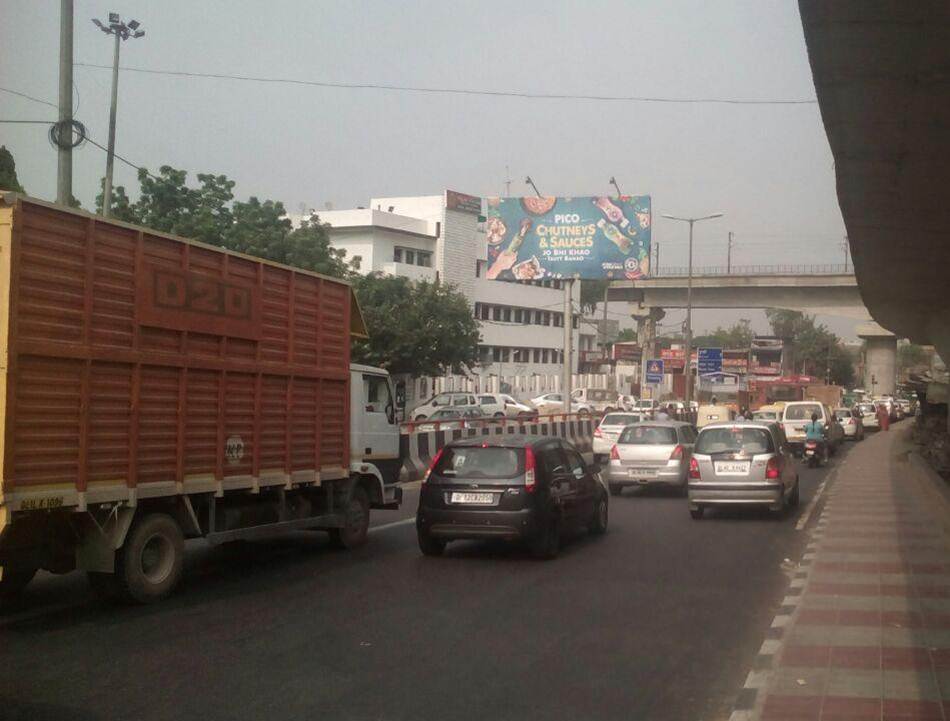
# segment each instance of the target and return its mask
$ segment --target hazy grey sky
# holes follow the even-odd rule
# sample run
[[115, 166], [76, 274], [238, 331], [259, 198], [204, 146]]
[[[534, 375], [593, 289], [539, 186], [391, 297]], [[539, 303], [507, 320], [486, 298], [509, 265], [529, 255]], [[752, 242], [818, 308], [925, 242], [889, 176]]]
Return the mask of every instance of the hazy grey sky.
[[[682, 105], [435, 95], [378, 90], [322, 88], [122, 73], [116, 151], [153, 170], [164, 164], [197, 172], [223, 173], [237, 181], [236, 195], [282, 199], [290, 212], [331, 202], [339, 209], [366, 203], [371, 196], [432, 194], [447, 187], [482, 196], [503, 194], [506, 165], [510, 167], [513, 194], [525, 193], [524, 176], [530, 174], [545, 194], [580, 195], [609, 192], [608, 178], [614, 174], [625, 192], [652, 194], [662, 265], [686, 265], [686, 226], [659, 219], [659, 213], [694, 214], [722, 211], [727, 217], [697, 226], [695, 263], [724, 265], [727, 231], [735, 232], [734, 264], [842, 262], [844, 229], [835, 195], [832, 159], [816, 105], [785, 106]], [[113, 10], [142, 21], [147, 36], [122, 44], [123, 66], [331, 81], [577, 94], [782, 99], [815, 97], [796, 3], [791, 0], [552, 0], [526, 2], [419, 0], [317, 2], [313, 0], [233, 1], [76, 0], [75, 61], [111, 64], [111, 41], [89, 21]], [[55, 0], [0, 0], [0, 85], [56, 102], [59, 2]], [[35, 197], [54, 197], [56, 160], [43, 126], [0, 125], [0, 141], [14, 153], [21, 182]], [[109, 71], [76, 67], [77, 116], [104, 145], [108, 128]], [[90, 208], [104, 168], [105, 154], [88, 143], [75, 154], [75, 193]], [[55, 119], [54, 109], [0, 92], [0, 118]], [[715, 312], [699, 313], [699, 328], [750, 316], [759, 330], [767, 329], [761, 312]], [[136, 189], [135, 170], [117, 163], [116, 183]], [[853, 321], [823, 318], [841, 335], [851, 336]]]

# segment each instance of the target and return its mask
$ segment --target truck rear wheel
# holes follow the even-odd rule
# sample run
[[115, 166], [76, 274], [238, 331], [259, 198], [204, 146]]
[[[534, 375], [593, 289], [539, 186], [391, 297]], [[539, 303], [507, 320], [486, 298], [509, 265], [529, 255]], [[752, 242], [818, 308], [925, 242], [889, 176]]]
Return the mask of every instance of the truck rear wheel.
[[[140, 603], [150, 603], [160, 600], [170, 594], [180, 581], [183, 569], [184, 539], [178, 523], [169, 515], [162, 513], [153, 513], [134, 523], [123, 546], [116, 554], [116, 571], [114, 579], [121, 595]], [[94, 586], [99, 582], [91, 580]]]
[[36, 574], [38, 569], [33, 567], [4, 567], [0, 579], [0, 600], [9, 600], [19, 595], [27, 586]]
[[353, 549], [366, 542], [368, 531], [370, 510], [369, 501], [366, 491], [360, 486], [356, 486], [353, 490], [345, 511], [344, 527], [340, 528], [333, 528], [329, 530], [330, 539], [333, 546], [338, 548]]

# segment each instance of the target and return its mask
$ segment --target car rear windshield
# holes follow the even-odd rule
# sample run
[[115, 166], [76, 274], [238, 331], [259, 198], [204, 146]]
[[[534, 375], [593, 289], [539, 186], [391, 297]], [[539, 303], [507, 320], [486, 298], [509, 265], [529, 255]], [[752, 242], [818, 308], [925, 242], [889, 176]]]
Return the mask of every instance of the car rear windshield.
[[836, 417], [840, 419], [843, 418], [851, 418], [853, 413], [849, 410], [835, 410]]
[[626, 428], [618, 439], [618, 443], [622, 444], [643, 445], [675, 445], [677, 442], [675, 428], [663, 426], [637, 425], [632, 427]]
[[820, 418], [823, 414], [821, 404], [811, 404], [791, 405], [786, 407], [784, 413], [784, 419], [792, 421], [810, 420], [813, 413], [817, 413]]
[[639, 416], [634, 414], [607, 414], [601, 422], [601, 425], [607, 426], [618, 425], [626, 425], [634, 423], [640, 420]]
[[735, 453], [758, 454], [774, 452], [771, 434], [763, 428], [733, 427], [703, 429], [700, 433], [695, 448], [695, 453], [710, 455], [720, 453]]
[[859, 406], [860, 412], [867, 414], [873, 414], [876, 409], [872, 404], [863, 404]]
[[602, 401], [611, 400], [611, 394], [609, 391], [601, 389], [589, 389], [587, 392], [587, 396], [589, 400], [594, 401]]
[[757, 419], [768, 420], [776, 420], [778, 415], [776, 412], [768, 411], [753, 412], [753, 418]]
[[447, 478], [472, 479], [511, 479], [524, 473], [524, 450], [519, 448], [487, 447], [475, 446], [477, 447], [449, 447], [445, 448], [433, 470], [433, 474]]

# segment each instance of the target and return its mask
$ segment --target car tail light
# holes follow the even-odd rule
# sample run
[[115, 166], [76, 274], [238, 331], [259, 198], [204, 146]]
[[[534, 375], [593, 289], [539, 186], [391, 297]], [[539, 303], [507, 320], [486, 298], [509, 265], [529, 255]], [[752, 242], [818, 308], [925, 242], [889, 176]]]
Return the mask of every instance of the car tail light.
[[422, 482], [424, 485], [428, 479], [434, 468], [439, 461], [444, 450], [444, 449], [440, 449], [433, 459], [424, 476]]
[[619, 451], [616, 444], [612, 446], [610, 453], [610, 459], [619, 461], [620, 459]]
[[684, 452], [682, 445], [676, 445], [672, 452], [669, 460], [680, 460], [683, 458]]
[[852, 417], [853, 418], [849, 418], [847, 423], [849, 426], [852, 425], [856, 425], [856, 422], [854, 418]]
[[599, 426], [593, 431], [593, 436], [598, 438], [602, 438], [603, 434]]
[[525, 486], [526, 492], [531, 493], [536, 489], [536, 479], [535, 472], [536, 466], [535, 455], [532, 448], [529, 445], [525, 450]]
[[695, 457], [691, 457], [688, 475], [690, 479], [701, 480], [701, 477], [699, 465]]
[[780, 478], [782, 463], [779, 457], [773, 456], [768, 460], [765, 473], [766, 479], [775, 480]]

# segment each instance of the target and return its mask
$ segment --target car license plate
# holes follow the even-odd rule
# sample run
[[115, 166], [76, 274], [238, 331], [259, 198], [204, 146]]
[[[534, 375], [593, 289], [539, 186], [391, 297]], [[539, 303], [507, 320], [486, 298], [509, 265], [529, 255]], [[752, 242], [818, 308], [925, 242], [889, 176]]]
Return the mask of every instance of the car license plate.
[[451, 502], [462, 504], [493, 504], [494, 494], [490, 493], [457, 492], [451, 493]]
[[715, 464], [715, 470], [718, 475], [748, 475], [750, 467], [750, 462], [746, 461], [717, 461]]
[[653, 475], [653, 469], [649, 468], [631, 468], [628, 472], [629, 476], [633, 478], [637, 478], [648, 477]]

